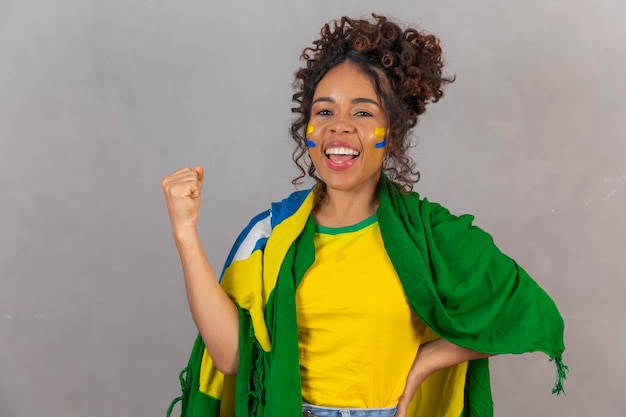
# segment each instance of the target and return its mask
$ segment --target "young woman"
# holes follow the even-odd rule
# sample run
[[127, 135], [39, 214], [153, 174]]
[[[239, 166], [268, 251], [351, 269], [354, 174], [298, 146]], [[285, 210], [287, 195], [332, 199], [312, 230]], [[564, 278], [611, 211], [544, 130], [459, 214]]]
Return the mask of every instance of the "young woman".
[[566, 370], [561, 361], [563, 322], [554, 303], [514, 261], [499, 251], [488, 234], [471, 224], [472, 216], [453, 216], [444, 208], [410, 192], [418, 177], [408, 152], [410, 141], [408, 134], [429, 102], [437, 102], [443, 95], [443, 86], [453, 80], [442, 76], [442, 54], [437, 37], [410, 28], [405, 29], [383, 16], [374, 15], [372, 21], [343, 18], [323, 26], [320, 38], [302, 52], [305, 65], [296, 74], [294, 101], [297, 117], [290, 130], [296, 143], [294, 160], [302, 170], [294, 185], [307, 174], [318, 182], [311, 190], [297, 192], [254, 218], [235, 243], [219, 282], [203, 251], [196, 226], [202, 193], [203, 167], [184, 168], [164, 178], [162, 183], [177, 248], [181, 258], [191, 312], [200, 333], [182, 379], [183, 416], [290, 416], [427, 417], [493, 416], [487, 357], [494, 354], [544, 351], [558, 364], [557, 393]]

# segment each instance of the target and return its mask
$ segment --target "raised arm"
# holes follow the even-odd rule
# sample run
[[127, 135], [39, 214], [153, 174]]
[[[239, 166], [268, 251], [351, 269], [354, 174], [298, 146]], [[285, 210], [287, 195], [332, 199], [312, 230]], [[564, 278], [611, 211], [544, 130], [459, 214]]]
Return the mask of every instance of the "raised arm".
[[182, 264], [189, 306], [194, 321], [217, 368], [225, 374], [236, 374], [239, 358], [238, 346], [239, 328], [238, 312], [235, 305], [218, 284], [218, 279], [211, 266], [202, 247], [197, 229], [197, 223], [202, 194], [202, 185], [204, 173], [202, 166], [192, 168], [184, 168], [169, 175], [162, 180], [162, 186], [172, 227], [173, 236]]

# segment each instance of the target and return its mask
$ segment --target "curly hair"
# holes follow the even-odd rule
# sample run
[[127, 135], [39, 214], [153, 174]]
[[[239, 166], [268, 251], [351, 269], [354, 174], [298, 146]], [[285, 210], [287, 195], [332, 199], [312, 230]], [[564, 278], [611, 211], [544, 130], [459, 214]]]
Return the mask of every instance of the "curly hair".
[[381, 15], [372, 14], [373, 20], [357, 20], [345, 16], [324, 25], [320, 33], [320, 38], [314, 41], [312, 46], [304, 49], [300, 57], [307, 64], [295, 73], [293, 101], [297, 105], [291, 110], [298, 115], [291, 125], [291, 135], [297, 146], [293, 153], [293, 159], [301, 173], [291, 182], [296, 186], [307, 175], [322, 183], [311, 161], [304, 159], [308, 152], [305, 130], [311, 116], [311, 106], [316, 87], [323, 77], [333, 68], [347, 61], [356, 64], [372, 81], [375, 89], [382, 101], [390, 123], [386, 159], [384, 171], [391, 180], [400, 184], [408, 192], [419, 179], [419, 172], [408, 152], [412, 144], [408, 135], [429, 102], [436, 102], [442, 97], [445, 84], [453, 82], [455, 78], [442, 76], [443, 60], [439, 39], [433, 35], [410, 28], [403, 29], [396, 23]]

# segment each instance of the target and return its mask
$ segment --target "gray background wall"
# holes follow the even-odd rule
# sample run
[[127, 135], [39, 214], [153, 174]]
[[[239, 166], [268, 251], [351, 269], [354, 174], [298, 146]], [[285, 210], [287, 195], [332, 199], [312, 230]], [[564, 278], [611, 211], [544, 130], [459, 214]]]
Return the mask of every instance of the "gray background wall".
[[399, 1], [319, 1], [277, 0], [238, 2], [131, 0], [0, 0], [0, 417], [160, 416], [179, 391], [177, 374], [185, 364], [195, 333], [187, 308], [181, 273], [161, 195], [160, 178], [183, 165], [203, 164], [207, 172], [201, 230], [210, 259], [220, 267], [234, 238], [250, 217], [293, 190], [289, 180], [295, 175], [287, 129], [291, 116], [291, 81], [301, 49], [309, 44], [325, 21], [344, 15], [365, 15], [372, 10], [390, 13], [441, 36], [450, 72], [459, 76], [444, 99], [427, 112], [414, 133], [420, 145], [413, 151], [423, 175], [417, 191], [459, 213], [475, 213], [477, 224], [491, 232], [502, 249], [517, 259], [556, 300], [566, 320], [566, 361], [571, 368], [566, 397], [552, 397], [553, 367], [542, 354], [498, 357], [493, 360], [493, 387], [497, 416], [624, 416], [625, 332], [626, 202], [626, 144], [623, 131], [626, 113], [626, 4], [623, 0]]

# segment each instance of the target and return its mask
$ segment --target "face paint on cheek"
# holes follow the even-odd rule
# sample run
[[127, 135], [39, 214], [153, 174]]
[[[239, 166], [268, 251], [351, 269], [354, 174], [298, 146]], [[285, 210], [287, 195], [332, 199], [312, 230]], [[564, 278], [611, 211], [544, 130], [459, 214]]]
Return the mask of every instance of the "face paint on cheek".
[[316, 144], [308, 138], [308, 134], [309, 135], [314, 131], [314, 127], [312, 125], [308, 125], [306, 131], [307, 140], [306, 142], [307, 146], [311, 148], [316, 146]]
[[378, 142], [375, 144], [375, 148], [384, 148], [387, 144], [387, 137], [389, 129], [387, 128], [383, 128], [379, 127], [374, 129], [374, 137], [378, 139], [382, 139], [382, 141]]

